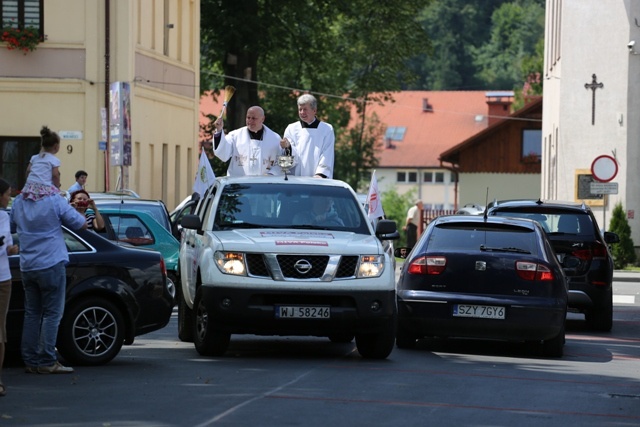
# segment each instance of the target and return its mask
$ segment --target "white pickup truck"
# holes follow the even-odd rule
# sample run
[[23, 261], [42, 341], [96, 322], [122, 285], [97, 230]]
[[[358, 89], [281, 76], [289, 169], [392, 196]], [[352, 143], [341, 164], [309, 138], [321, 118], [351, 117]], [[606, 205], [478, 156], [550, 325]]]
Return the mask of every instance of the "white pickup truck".
[[194, 214], [184, 216], [181, 221], [183, 229], [179, 265], [182, 295], [178, 311], [179, 337], [184, 341], [192, 341], [201, 355], [220, 356], [226, 352], [233, 334], [324, 336], [336, 342], [350, 342], [355, 337], [357, 349], [364, 358], [384, 359], [390, 354], [394, 346], [397, 314], [393, 261], [383, 247], [382, 240], [398, 239], [396, 222], [382, 219], [373, 227], [351, 187], [342, 181], [316, 178], [273, 176], [219, 177], [199, 202]]

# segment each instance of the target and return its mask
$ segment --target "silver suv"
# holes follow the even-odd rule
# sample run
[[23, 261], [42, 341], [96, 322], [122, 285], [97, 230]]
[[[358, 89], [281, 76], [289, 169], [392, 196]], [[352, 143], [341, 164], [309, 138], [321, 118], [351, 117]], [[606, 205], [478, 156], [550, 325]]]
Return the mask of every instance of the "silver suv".
[[396, 322], [395, 277], [391, 256], [383, 249], [382, 240], [396, 239], [398, 235], [395, 221], [379, 220], [374, 230], [352, 188], [342, 181], [315, 178], [254, 176], [254, 177], [220, 177], [199, 202], [194, 214], [184, 216], [181, 221], [183, 229], [179, 265], [183, 294], [178, 309], [179, 337], [185, 341], [192, 340], [201, 355], [221, 355], [226, 352], [232, 334], [325, 336], [335, 342], [350, 342], [354, 337], [360, 354], [367, 358], [386, 358], [394, 347]]

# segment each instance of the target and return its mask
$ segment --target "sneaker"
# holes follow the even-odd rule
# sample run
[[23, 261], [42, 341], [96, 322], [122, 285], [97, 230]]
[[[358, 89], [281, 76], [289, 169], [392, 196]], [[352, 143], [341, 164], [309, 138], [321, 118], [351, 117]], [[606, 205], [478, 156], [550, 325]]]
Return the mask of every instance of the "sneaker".
[[66, 367], [56, 361], [53, 365], [49, 366], [41, 366], [36, 369], [39, 374], [64, 374], [73, 373], [74, 369], [70, 367]]
[[26, 366], [25, 368], [25, 372], [28, 373], [33, 374], [37, 374], [38, 372], [38, 368], [34, 366]]

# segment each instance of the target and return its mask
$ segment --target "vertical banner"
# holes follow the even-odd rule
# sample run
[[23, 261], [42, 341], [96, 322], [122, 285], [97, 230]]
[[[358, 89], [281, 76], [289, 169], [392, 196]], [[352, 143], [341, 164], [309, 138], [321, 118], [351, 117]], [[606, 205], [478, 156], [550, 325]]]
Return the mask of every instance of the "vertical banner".
[[130, 86], [127, 82], [113, 82], [110, 87], [110, 162], [112, 166], [131, 166], [131, 129]]

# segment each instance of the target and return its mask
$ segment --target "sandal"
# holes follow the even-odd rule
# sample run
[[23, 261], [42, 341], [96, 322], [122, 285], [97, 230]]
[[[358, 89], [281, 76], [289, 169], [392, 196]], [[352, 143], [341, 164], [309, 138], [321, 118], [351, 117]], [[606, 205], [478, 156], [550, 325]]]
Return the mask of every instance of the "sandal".
[[0, 383], [0, 397], [2, 397], [6, 395], [6, 388], [4, 384]]

